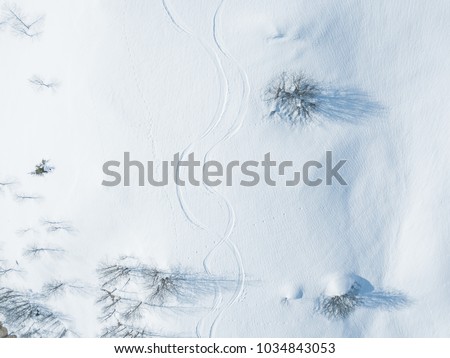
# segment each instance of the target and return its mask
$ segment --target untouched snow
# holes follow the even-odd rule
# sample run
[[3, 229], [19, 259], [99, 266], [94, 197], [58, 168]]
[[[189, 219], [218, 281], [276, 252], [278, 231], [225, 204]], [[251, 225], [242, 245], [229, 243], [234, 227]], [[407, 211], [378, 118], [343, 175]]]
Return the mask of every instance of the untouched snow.
[[[0, 33], [1, 54], [0, 63], [0, 182], [13, 184], [0, 186], [0, 261], [0, 265], [18, 270], [0, 278], [0, 285], [38, 293], [44, 283], [56, 279], [83, 283], [84, 292], [70, 292], [47, 303], [71, 318], [69, 328], [83, 338], [100, 335], [97, 268], [100, 262], [128, 255], [165, 269], [176, 266], [231, 280], [232, 285], [203, 300], [201, 308], [151, 316], [147, 326], [164, 335], [211, 337], [450, 337], [450, 297], [449, 186], [450, 41], [450, 4], [446, 1], [250, 1], [41, 1], [21, 0], [16, 2], [25, 13], [46, 15], [42, 35], [32, 39], [15, 35], [3, 26]], [[131, 186], [103, 187], [102, 164], [109, 160], [123, 161], [123, 152], [130, 152], [134, 160], [170, 160], [175, 152], [194, 152], [197, 158], [218, 160], [225, 164], [232, 160], [261, 160], [268, 151], [276, 161], [291, 160], [300, 165], [308, 160], [325, 160], [325, 152], [331, 149], [334, 158], [348, 160], [342, 172], [349, 186], [292, 187], [259, 185], [251, 188], [236, 186], [176, 188], [173, 183], [164, 188]], [[267, 117], [268, 109], [261, 97], [269, 81], [284, 71], [303, 72], [320, 83], [339, 90], [351, 89], [370, 95], [362, 107], [376, 104], [383, 108], [375, 116], [365, 117], [363, 112], [348, 112], [348, 120], [325, 119], [306, 127], [291, 126]], [[330, 320], [316, 311], [318, 297], [345, 293], [357, 281], [374, 304], [360, 307], [346, 320]], [[59, 248], [65, 252], [32, 260], [23, 252], [33, 244]], [[58, 81], [57, 88], [38, 90], [28, 82], [35, 75]], [[55, 171], [42, 177], [28, 174], [43, 159], [49, 159]], [[62, 221], [67, 230], [50, 231], [45, 221]], [[400, 297], [407, 303], [396, 307], [391, 298]]]

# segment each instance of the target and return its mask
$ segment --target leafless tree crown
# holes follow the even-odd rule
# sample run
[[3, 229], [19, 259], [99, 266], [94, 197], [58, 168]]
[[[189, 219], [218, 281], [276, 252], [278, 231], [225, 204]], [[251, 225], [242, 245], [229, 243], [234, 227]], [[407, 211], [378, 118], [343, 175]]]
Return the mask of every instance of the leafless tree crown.
[[271, 116], [275, 115], [291, 123], [305, 123], [312, 119], [312, 116], [317, 109], [320, 91], [317, 85], [303, 74], [292, 74], [282, 73], [279, 77], [270, 83], [266, 90], [264, 98], [271, 107]]
[[30, 84], [32, 85], [39, 90], [42, 89], [48, 89], [55, 90], [58, 86], [59, 85], [57, 81], [51, 80], [45, 80], [39, 76], [35, 75], [29, 79]]
[[102, 313], [99, 320], [105, 324], [103, 336], [108, 337], [118, 336], [123, 337], [132, 337], [155, 336], [154, 331], [147, 328], [147, 324], [151, 321], [152, 316], [155, 312], [191, 310], [196, 308], [196, 303], [204, 296], [213, 294], [217, 284], [225, 284], [226, 280], [221, 280], [194, 273], [181, 269], [161, 270], [154, 266], [147, 265], [135, 259], [125, 257], [113, 262], [102, 263], [97, 271], [100, 282], [100, 294], [97, 302], [101, 307]]
[[25, 14], [18, 6], [14, 5], [5, 5], [3, 11], [3, 16], [1, 22], [3, 22], [3, 25], [9, 25], [10, 29], [15, 33], [24, 36], [32, 38], [37, 36], [41, 34], [44, 19], [43, 15], [33, 17]]
[[63, 315], [58, 312], [52, 310], [42, 302], [43, 297], [37, 294], [27, 293], [16, 291], [6, 288], [0, 288], [0, 312], [5, 319], [5, 322], [14, 333], [19, 333], [21, 337], [53, 337], [55, 338], [67, 336], [68, 330], [66, 324], [66, 320]]

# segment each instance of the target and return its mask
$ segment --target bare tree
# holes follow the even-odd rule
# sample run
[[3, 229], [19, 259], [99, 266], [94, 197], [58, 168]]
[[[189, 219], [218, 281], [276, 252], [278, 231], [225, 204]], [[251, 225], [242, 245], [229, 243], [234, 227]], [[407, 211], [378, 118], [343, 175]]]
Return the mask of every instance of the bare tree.
[[264, 97], [271, 107], [271, 111], [270, 116], [277, 115], [283, 120], [293, 123], [305, 123], [311, 120], [313, 113], [317, 111], [318, 99], [320, 92], [319, 87], [311, 80], [302, 74], [291, 74], [283, 73], [267, 87]]
[[74, 293], [84, 293], [84, 286], [79, 283], [75, 282], [69, 282], [57, 280], [53, 280], [44, 284], [42, 290], [42, 294], [47, 297], [55, 296], [59, 296], [69, 292]]
[[125, 284], [131, 280], [131, 278], [137, 278], [141, 277], [145, 274], [147, 269], [144, 265], [139, 262], [126, 263], [125, 260], [130, 261], [127, 257], [122, 257], [114, 263], [101, 263], [97, 271], [98, 275], [103, 287], [120, 284], [121, 282], [125, 282]]
[[203, 274], [192, 273], [179, 269], [173, 269], [170, 271], [161, 270], [153, 266], [149, 266], [138, 262], [126, 262], [122, 260], [118, 262], [110, 264], [101, 264], [98, 270], [99, 277], [102, 283], [102, 288], [119, 287], [122, 289], [131, 283], [136, 284], [143, 288], [147, 295], [145, 301], [150, 304], [162, 306], [167, 303], [193, 303], [198, 297], [214, 293], [215, 288], [219, 282], [224, 286], [230, 282], [216, 278], [205, 277]]
[[38, 16], [32, 17], [25, 14], [18, 6], [14, 5], [8, 5], [4, 7], [3, 15], [4, 14], [2, 21], [9, 25], [12, 31], [16, 34], [32, 38], [37, 36], [41, 34], [44, 20], [44, 16]]
[[20, 202], [27, 201], [39, 201], [43, 198], [42, 197], [38, 195], [32, 194], [16, 193], [15, 198], [16, 200]]
[[15, 184], [15, 182], [13, 181], [0, 181], [0, 187], [5, 187]]
[[106, 327], [102, 330], [101, 338], [139, 338], [158, 337], [159, 335], [150, 330], [145, 327], [138, 327], [140, 326], [126, 324], [119, 321], [117, 323]]
[[142, 322], [148, 322], [155, 310], [161, 313], [165, 311], [181, 311], [198, 309], [197, 302], [203, 297], [214, 293], [218, 283], [227, 286], [227, 280], [221, 280], [200, 274], [192, 273], [182, 269], [161, 270], [153, 266], [147, 265], [135, 259], [128, 257], [123, 257], [111, 263], [107, 262], [100, 264], [97, 272], [100, 280], [101, 292], [97, 302], [101, 307], [102, 312], [99, 318], [106, 326], [103, 336], [132, 336], [138, 332], [150, 334], [146, 329], [136, 328], [142, 326]]
[[17, 230], [17, 234], [20, 235], [24, 235], [28, 233], [32, 233], [37, 231], [34, 228], [30, 227], [24, 227], [24, 228]]
[[4, 277], [14, 272], [20, 272], [20, 270], [9, 265], [8, 265], [6, 260], [0, 259], [0, 278]]
[[21, 271], [17, 269], [12, 267], [6, 267], [0, 266], [0, 277], [5, 276], [13, 272], [19, 272]]
[[70, 233], [74, 232], [75, 230], [74, 228], [69, 222], [60, 220], [59, 221], [55, 221], [44, 219], [43, 218], [42, 223], [46, 228], [47, 232], [52, 233], [60, 231], [64, 231]]
[[10, 187], [17, 183], [16, 182], [12, 180], [1, 180], [0, 183], [0, 192], [3, 192], [5, 189]]
[[24, 256], [31, 257], [29, 258], [35, 259], [40, 257], [45, 254], [50, 255], [60, 255], [65, 252], [64, 251], [63, 249], [54, 247], [43, 247], [36, 245], [38, 244], [34, 244], [30, 246], [24, 251]]
[[330, 319], [344, 319], [348, 317], [356, 308], [359, 304], [360, 300], [356, 295], [346, 293], [340, 296], [336, 296], [330, 297], [325, 296], [320, 299], [319, 306], [319, 311], [323, 314]]
[[102, 305], [102, 314], [100, 317], [100, 321], [105, 322], [109, 322], [111, 319], [116, 320], [120, 319], [132, 325], [140, 321], [149, 311], [149, 307], [146, 303], [139, 299], [139, 295], [124, 291], [120, 291], [116, 289], [109, 290], [105, 289], [102, 289], [102, 294], [96, 302]]
[[387, 310], [398, 309], [408, 306], [409, 301], [405, 295], [400, 292], [380, 291], [375, 291], [371, 285], [369, 290], [362, 290], [360, 284], [355, 281], [347, 292], [341, 295], [330, 296], [322, 295], [317, 302], [316, 310], [331, 320], [336, 320], [348, 318], [358, 307], [362, 307], [374, 309], [383, 309]]
[[35, 88], [39, 90], [44, 89], [48, 89], [55, 90], [59, 85], [60, 84], [56, 81], [52, 80], [45, 80], [40, 77], [36, 75], [35, 75], [29, 79], [30, 84], [32, 84]]
[[63, 337], [67, 335], [69, 331], [66, 325], [66, 319], [61, 313], [54, 311], [40, 301], [44, 298], [40, 294], [27, 293], [16, 291], [4, 287], [0, 289], [0, 313], [4, 316], [6, 324], [17, 334], [23, 337]]
[[300, 72], [292, 74], [283, 73], [268, 85], [263, 97], [270, 107], [270, 116], [276, 116], [282, 120], [294, 124], [305, 124], [320, 119], [337, 120], [351, 122], [361, 121], [362, 119], [372, 117], [384, 112], [384, 108], [380, 104], [375, 101], [371, 100], [368, 94], [360, 90], [352, 88], [335, 88], [328, 86], [320, 85]]

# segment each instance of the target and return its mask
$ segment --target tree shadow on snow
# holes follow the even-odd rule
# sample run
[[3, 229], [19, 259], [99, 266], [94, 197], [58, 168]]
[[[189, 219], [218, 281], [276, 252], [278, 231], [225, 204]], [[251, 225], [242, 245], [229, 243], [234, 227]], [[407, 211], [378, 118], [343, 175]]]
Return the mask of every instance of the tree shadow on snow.
[[388, 310], [400, 309], [409, 306], [410, 300], [403, 293], [396, 291], [389, 291], [375, 290], [374, 286], [363, 277], [353, 274], [335, 276], [331, 282], [331, 287], [344, 287], [348, 285], [347, 291], [337, 295], [333, 292], [327, 292], [318, 298], [316, 306], [316, 310], [332, 320], [339, 319], [344, 319], [348, 317], [358, 308], [362, 308]]
[[354, 123], [382, 114], [384, 109], [379, 103], [371, 99], [367, 93], [356, 89], [334, 89], [322, 89], [318, 95], [317, 101], [316, 112], [325, 119], [337, 121], [344, 121]]
[[367, 308], [376, 309], [388, 309], [386, 310], [395, 309], [400, 309], [408, 306], [410, 302], [406, 295], [405, 295], [400, 292], [391, 292], [375, 291], [362, 295], [359, 305], [359, 306]]

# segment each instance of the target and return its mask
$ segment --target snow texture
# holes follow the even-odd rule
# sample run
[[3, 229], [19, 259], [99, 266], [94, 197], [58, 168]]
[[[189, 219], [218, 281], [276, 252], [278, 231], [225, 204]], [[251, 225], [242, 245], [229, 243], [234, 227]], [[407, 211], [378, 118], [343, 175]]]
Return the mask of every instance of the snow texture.
[[[4, 6], [0, 16], [0, 125], [0, 295], [0, 319], [11, 335], [87, 337], [109, 336], [234, 337], [450, 337], [450, 242], [449, 140], [450, 86], [450, 2], [390, 1], [217, 0], [91, 1], [17, 0]], [[289, 160], [299, 165], [308, 160], [325, 160], [325, 151], [333, 151], [333, 158], [348, 160], [342, 171], [348, 186], [259, 186], [177, 187], [102, 186], [102, 164], [109, 160], [122, 160], [124, 151], [142, 162], [168, 160], [179, 151], [185, 159], [191, 151], [203, 161], [261, 160], [267, 151], [278, 161]], [[170, 276], [171, 271], [207, 284], [204, 293], [187, 302], [171, 301], [176, 307], [152, 307], [142, 314], [150, 319], [123, 322], [115, 312], [108, 325], [101, 319], [104, 306], [97, 301], [104, 293], [98, 271], [102, 264], [127, 257]], [[275, 117], [264, 97], [268, 85], [283, 73], [304, 74], [322, 89], [313, 122], [292, 124]], [[345, 295], [355, 304], [349, 312], [335, 320], [319, 310], [325, 301]], [[117, 288], [133, 298], [136, 310], [149, 288], [124, 283]], [[38, 176], [29, 174], [42, 159], [48, 159], [54, 171]], [[32, 310], [17, 316], [10, 310], [17, 302]], [[24, 23], [13, 17], [8, 6], [14, 6]], [[182, 292], [192, 295], [190, 284]]]

